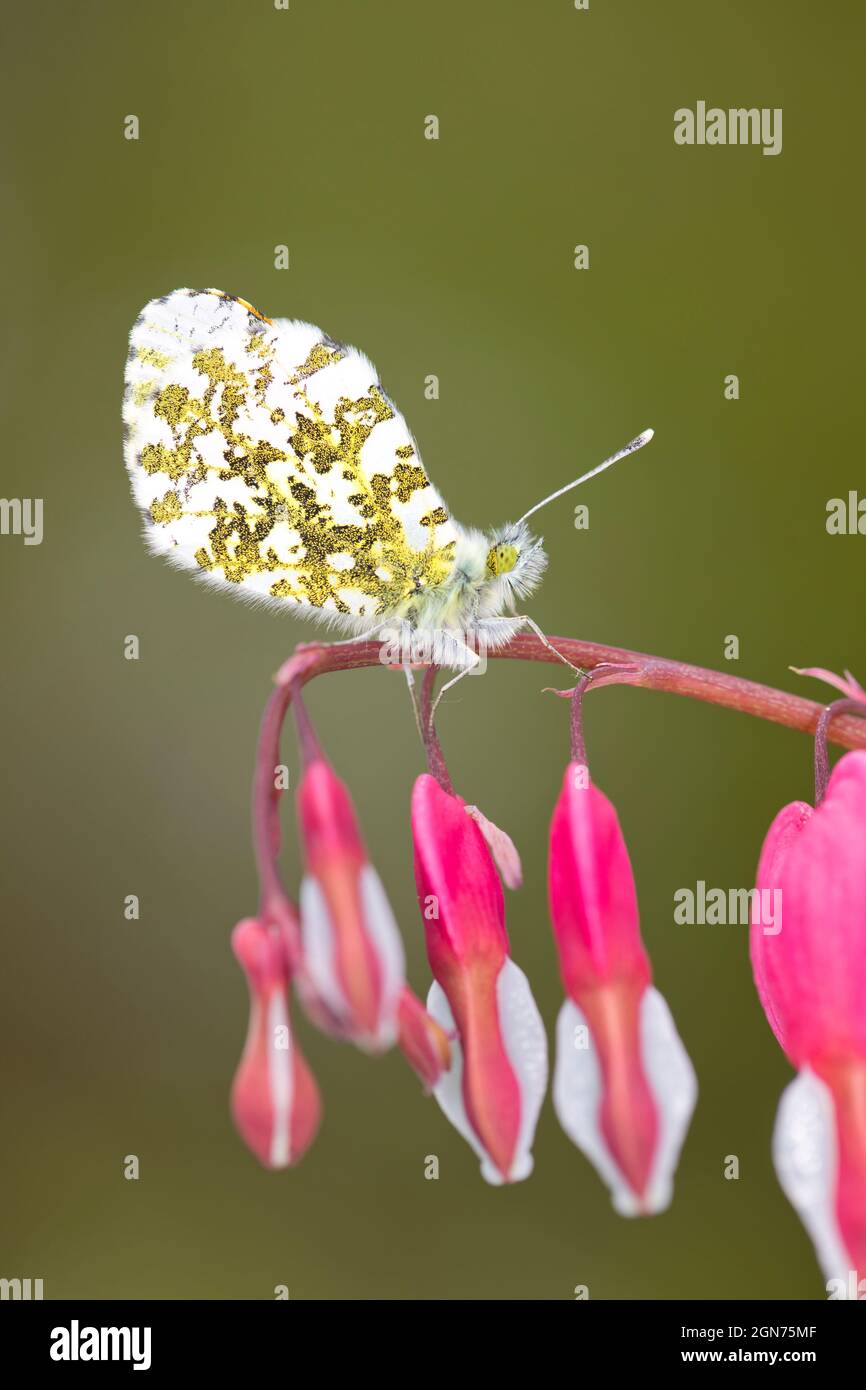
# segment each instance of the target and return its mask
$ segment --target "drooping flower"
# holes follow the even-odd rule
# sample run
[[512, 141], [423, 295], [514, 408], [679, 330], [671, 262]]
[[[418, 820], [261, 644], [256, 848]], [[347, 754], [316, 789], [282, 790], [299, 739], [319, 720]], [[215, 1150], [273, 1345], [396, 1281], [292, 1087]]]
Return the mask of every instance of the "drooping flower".
[[765, 839], [757, 874], [757, 901], [764, 889], [781, 892], [782, 930], [768, 934], [754, 910], [751, 931], [751, 956], [758, 994], [773, 1031], [799, 1076], [784, 1091], [775, 1125], [773, 1155], [780, 1182], [807, 1229], [826, 1277], [856, 1289], [866, 1278], [866, 750], [845, 753], [831, 775], [824, 797], [816, 809], [802, 801], [789, 804], [778, 813]]
[[300, 905], [304, 996], [308, 1003], [318, 999], [318, 1021], [327, 1027], [326, 1018], [333, 1018], [333, 1031], [372, 1052], [388, 1048], [398, 1036], [397, 1009], [405, 978], [405, 959], [399, 931], [381, 880], [368, 859], [349, 793], [316, 746], [307, 750], [297, 801], [306, 867], [300, 890]]
[[526, 977], [510, 957], [501, 883], [483, 834], [460, 798], [444, 790], [433, 776], [425, 774], [418, 778], [413, 791], [412, 814], [416, 885], [425, 928], [428, 957], [434, 978], [426, 1004], [430, 1013], [452, 1038], [450, 1067], [433, 1088], [440, 1107], [481, 1159], [481, 1173], [492, 1185], [522, 1180], [532, 1172], [531, 1144], [547, 1082], [547, 1053], [545, 1032]]
[[278, 1169], [297, 1163], [311, 1144], [318, 1127], [321, 1108], [318, 1088], [292, 1034], [288, 1000], [289, 968], [284, 942], [279, 932], [253, 919], [246, 919], [237, 924], [232, 935], [233, 951], [247, 978], [250, 994], [250, 1017], [245, 1047], [232, 1085], [231, 1106], [234, 1121], [245, 1142], [266, 1168]]
[[549, 903], [562, 976], [568, 998], [559, 1013], [553, 1099], [562, 1128], [591, 1161], [610, 1190], [615, 1208], [624, 1215], [657, 1213], [668, 1205], [672, 1194], [672, 1179], [698, 1092], [695, 1076], [665, 1000], [651, 984], [651, 968], [641, 940], [636, 894], [630, 861], [615, 809], [601, 791], [591, 784], [584, 761], [569, 763], [552, 819], [549, 848]]

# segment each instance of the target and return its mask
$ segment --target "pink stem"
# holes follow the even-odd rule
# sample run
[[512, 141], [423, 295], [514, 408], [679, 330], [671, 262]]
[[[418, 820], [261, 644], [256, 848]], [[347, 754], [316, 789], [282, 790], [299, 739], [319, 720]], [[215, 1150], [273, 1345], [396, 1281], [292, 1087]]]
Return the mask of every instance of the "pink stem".
[[[279, 671], [262, 720], [253, 785], [253, 840], [260, 881], [260, 911], [264, 921], [287, 908], [294, 914], [280, 876], [277, 862], [280, 844], [278, 808], [280, 793], [275, 786], [275, 772], [280, 760], [280, 735], [295, 684], [299, 689], [315, 677], [327, 673], [381, 665], [381, 643], [360, 641], [326, 645], [306, 644], [298, 648]], [[553, 637], [548, 642], [574, 665], [587, 672], [607, 663], [635, 668], [618, 674], [617, 680], [650, 689], [667, 691], [743, 712], [804, 732], [815, 734], [824, 705], [735, 676], [650, 655], [576, 639]], [[520, 635], [500, 650], [487, 652], [489, 657], [553, 663], [557, 658], [535, 635]], [[866, 720], [841, 712], [827, 723], [833, 728], [832, 741], [845, 748], [866, 748]]]
[[297, 680], [299, 689], [304, 682], [302, 673], [313, 666], [324, 648], [297, 652], [283, 670], [291, 667], [289, 678], [276, 684], [267, 702], [261, 723], [256, 755], [252, 794], [252, 836], [260, 887], [259, 917], [266, 926], [284, 925], [289, 928], [286, 943], [292, 971], [296, 968], [301, 952], [297, 938], [297, 912], [284, 887], [278, 865], [281, 840], [279, 810], [280, 789], [276, 787], [276, 770], [280, 763], [280, 743], [283, 724], [292, 699], [293, 681]]
[[821, 711], [816, 729], [814, 762], [815, 774], [815, 807], [819, 806], [825, 797], [830, 774], [827, 744], [827, 730], [838, 713], [854, 713], [862, 718], [866, 718], [866, 701], [857, 699], [844, 698], [832, 702]]
[[433, 705], [432, 699], [437, 669], [434, 665], [427, 669], [423, 682], [419, 712], [423, 739], [427, 755], [428, 771], [434, 776], [441, 786], [449, 795], [453, 795], [454, 791], [432, 715]]
[[322, 750], [306, 711], [305, 705], [300, 693], [300, 687], [296, 685], [291, 695], [298, 735], [302, 763], [305, 768], [312, 762], [323, 758]]

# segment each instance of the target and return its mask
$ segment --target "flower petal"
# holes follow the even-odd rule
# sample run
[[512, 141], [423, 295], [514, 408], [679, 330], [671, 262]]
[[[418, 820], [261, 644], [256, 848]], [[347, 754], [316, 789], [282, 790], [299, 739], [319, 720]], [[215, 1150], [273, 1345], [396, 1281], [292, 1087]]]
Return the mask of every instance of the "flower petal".
[[268, 930], [255, 919], [245, 919], [235, 929], [231, 938], [234, 952], [247, 977], [250, 991], [250, 1021], [244, 1049], [232, 1086], [231, 1105], [234, 1121], [243, 1139], [266, 1168], [282, 1168], [298, 1161], [312, 1142], [320, 1120], [321, 1106], [317, 1086], [292, 1035], [288, 1003], [288, 969], [280, 933]]
[[[524, 1180], [533, 1170], [531, 1150], [541, 1104], [546, 1090], [548, 1070], [546, 1033], [526, 976], [512, 960], [505, 959], [496, 981], [497, 1024], [510, 1084], [515, 1087], [518, 1099], [518, 1123], [508, 1156], [503, 1159], [501, 1147], [495, 1157], [484, 1143], [484, 1129], [477, 1118], [480, 1108], [472, 1087], [479, 1082], [488, 1100], [495, 1097], [497, 1072], [492, 1068], [476, 1074], [465, 1066], [464, 1047], [471, 1053], [476, 1041], [470, 1028], [451, 1044], [452, 1064], [433, 1090], [444, 1113], [481, 1159], [481, 1175], [493, 1185]], [[445, 991], [434, 981], [427, 998], [428, 1011], [447, 1032], [454, 1030], [455, 1022]], [[501, 1109], [510, 1109], [510, 1094]], [[499, 1069], [499, 1080], [504, 1081], [503, 1068]]]
[[349, 793], [322, 757], [315, 758], [307, 765], [297, 794], [307, 869], [300, 892], [301, 931], [304, 957], [301, 973], [306, 1007], [317, 1022], [339, 1036], [348, 1037], [367, 1050], [376, 1051], [389, 1047], [397, 1037], [397, 1006], [405, 980], [405, 961], [401, 938], [381, 881], [367, 858]]
[[466, 805], [465, 810], [478, 826], [490, 850], [497, 868], [506, 887], [513, 891], [521, 888], [523, 879], [521, 861], [516, 847], [508, 834], [483, 815], [477, 806]]
[[567, 766], [551, 824], [548, 873], [550, 910], [566, 992], [576, 999], [582, 990], [605, 980], [628, 977], [648, 983], [650, 977], [649, 964], [641, 942], [636, 894], [629, 856], [614, 806], [597, 787], [586, 782], [586, 769], [574, 761]]
[[481, 832], [473, 820], [466, 815], [462, 800], [445, 792], [431, 776], [424, 774], [416, 780], [412, 800], [412, 819], [416, 885], [426, 933], [428, 954], [434, 975], [442, 983], [441, 974], [461, 970], [473, 962], [483, 961], [497, 970], [508, 950], [502, 885]]
[[824, 800], [816, 810], [796, 802], [780, 811], [768, 834], [757, 873], [757, 888], [781, 890], [782, 926], [779, 934], [765, 935], [753, 925], [751, 940], [756, 982], [765, 1011], [792, 1063], [799, 1068], [808, 1063], [817, 1071], [822, 1059], [850, 1056], [866, 1057], [866, 768], [866, 749], [844, 754], [831, 775]]
[[399, 1033], [399, 1045], [407, 1060], [421, 1079], [428, 1091], [432, 1091], [451, 1063], [451, 1049], [448, 1035], [444, 1028], [436, 1021], [409, 987], [404, 987], [400, 998], [398, 1011]]
[[570, 999], [563, 1004], [557, 1024], [557, 1044], [553, 1091], [554, 1105], [563, 1129], [594, 1165], [611, 1192], [614, 1208], [622, 1215], [654, 1214], [665, 1209], [671, 1201], [673, 1176], [697, 1097], [697, 1079], [664, 998], [651, 986], [645, 989], [640, 1004], [640, 1056], [637, 1060], [648, 1085], [657, 1118], [652, 1161], [645, 1192], [636, 1192], [613, 1153], [602, 1124], [604, 1100], [604, 1072], [594, 1035], [582, 1010]]
[[830, 1089], [806, 1067], [786, 1088], [781, 1097], [772, 1142], [773, 1159], [780, 1184], [811, 1238], [818, 1260], [827, 1279], [847, 1279], [850, 1262], [840, 1232], [835, 1207], [835, 1195], [838, 1165], [833, 1101]]
[[[764, 892], [774, 893], [780, 890], [783, 866], [790, 852], [813, 813], [813, 808], [800, 801], [785, 806], [774, 820], [764, 842], [756, 877], [757, 896], [753, 901], [750, 931], [750, 953], [756, 987], [767, 1018], [781, 1046], [787, 1051], [783, 1020], [778, 1011], [784, 989], [784, 981], [780, 976], [784, 963], [783, 951], [770, 949], [760, 904]], [[784, 897], [782, 907], [784, 926]]]

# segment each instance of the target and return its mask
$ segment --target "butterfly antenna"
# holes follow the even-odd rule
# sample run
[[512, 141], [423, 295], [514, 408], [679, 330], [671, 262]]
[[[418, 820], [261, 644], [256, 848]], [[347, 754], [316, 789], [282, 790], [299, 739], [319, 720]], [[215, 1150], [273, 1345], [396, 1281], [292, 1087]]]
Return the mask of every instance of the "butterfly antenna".
[[652, 439], [655, 432], [651, 429], [647, 429], [614, 454], [589, 471], [553, 493], [529, 509], [517, 524], [524, 522], [536, 512], [558, 498], [607, 469], [624, 458], [640, 449]]

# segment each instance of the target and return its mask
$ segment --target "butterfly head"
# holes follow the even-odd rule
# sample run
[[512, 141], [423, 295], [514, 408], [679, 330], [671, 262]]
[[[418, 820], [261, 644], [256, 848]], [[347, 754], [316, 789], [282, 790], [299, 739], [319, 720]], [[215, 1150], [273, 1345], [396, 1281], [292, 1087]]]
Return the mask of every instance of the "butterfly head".
[[547, 558], [542, 546], [542, 541], [531, 535], [524, 521], [503, 526], [488, 536], [489, 546], [486, 557], [485, 572], [486, 581], [505, 600], [516, 597], [523, 598], [533, 592], [540, 582], [547, 565]]

